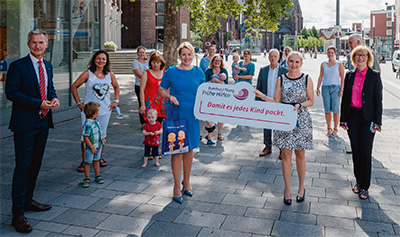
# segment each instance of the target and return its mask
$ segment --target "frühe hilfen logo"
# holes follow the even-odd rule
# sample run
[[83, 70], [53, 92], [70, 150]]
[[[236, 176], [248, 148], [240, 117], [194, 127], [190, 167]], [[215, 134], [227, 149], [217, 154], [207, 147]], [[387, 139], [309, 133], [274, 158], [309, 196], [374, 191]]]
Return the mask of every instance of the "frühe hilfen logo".
[[244, 100], [248, 97], [249, 93], [250, 92], [246, 89], [243, 89], [239, 91], [238, 94], [234, 95], [236, 94], [232, 95], [237, 99], [240, 100]]

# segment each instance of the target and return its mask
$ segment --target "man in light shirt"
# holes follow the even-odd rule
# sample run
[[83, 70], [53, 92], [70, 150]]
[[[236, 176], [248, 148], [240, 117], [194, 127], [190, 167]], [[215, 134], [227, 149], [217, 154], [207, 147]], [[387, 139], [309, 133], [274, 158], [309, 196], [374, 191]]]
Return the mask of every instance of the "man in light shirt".
[[[277, 78], [283, 74], [287, 73], [289, 69], [283, 68], [285, 67], [279, 65], [279, 51], [276, 49], [271, 49], [268, 56], [270, 63], [270, 65], [261, 68], [258, 77], [257, 85], [257, 89], [265, 94], [270, 97], [274, 97], [276, 86]], [[260, 157], [265, 156], [272, 153], [272, 129], [264, 129], [264, 141], [265, 147], [259, 155]]]

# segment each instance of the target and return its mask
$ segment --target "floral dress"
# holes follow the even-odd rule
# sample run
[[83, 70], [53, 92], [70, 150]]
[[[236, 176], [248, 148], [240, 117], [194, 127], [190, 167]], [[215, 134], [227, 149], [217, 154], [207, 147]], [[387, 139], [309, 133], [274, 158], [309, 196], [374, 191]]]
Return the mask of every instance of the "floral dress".
[[153, 76], [149, 70], [146, 70], [147, 76], [147, 82], [145, 90], [145, 100], [146, 114], [149, 109], [153, 109], [157, 110], [157, 116], [165, 119], [166, 117], [166, 100], [160, 96], [159, 97], [158, 90], [162, 79], [158, 79]]
[[[292, 150], [313, 150], [313, 135], [312, 120], [308, 108], [301, 107], [297, 112], [298, 114], [296, 127], [290, 131], [274, 131], [274, 145], [280, 148]], [[292, 79], [283, 74], [281, 77], [281, 85], [282, 97], [281, 102], [287, 104], [294, 104], [306, 102], [307, 98], [306, 92], [308, 75], [303, 74], [298, 78]]]

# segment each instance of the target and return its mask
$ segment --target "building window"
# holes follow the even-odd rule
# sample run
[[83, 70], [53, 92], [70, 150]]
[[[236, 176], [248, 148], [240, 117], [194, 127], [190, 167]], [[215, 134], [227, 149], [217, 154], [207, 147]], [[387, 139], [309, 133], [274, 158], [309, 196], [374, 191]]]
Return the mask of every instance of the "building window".
[[157, 2], [157, 13], [160, 14], [162, 13], [163, 15], [165, 12], [165, 3], [163, 2]]
[[391, 27], [392, 26], [392, 22], [390, 21], [386, 21], [386, 25], [387, 27]]
[[392, 30], [386, 30], [386, 35], [387, 35], [391, 36], [392, 34]]
[[157, 25], [155, 26], [159, 27], [163, 27], [164, 23], [164, 15], [158, 15], [157, 18]]
[[391, 12], [387, 12], [389, 13], [386, 13], [386, 18], [391, 18], [392, 17], [392, 13]]

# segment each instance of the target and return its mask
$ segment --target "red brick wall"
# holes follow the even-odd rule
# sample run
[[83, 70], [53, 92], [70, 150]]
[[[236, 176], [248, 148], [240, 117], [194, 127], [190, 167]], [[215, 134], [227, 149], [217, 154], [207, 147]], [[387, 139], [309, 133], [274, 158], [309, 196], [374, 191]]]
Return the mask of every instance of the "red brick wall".
[[[391, 30], [392, 28], [391, 26], [387, 26], [386, 23], [387, 21], [391, 21], [391, 18], [386, 18], [386, 13], [372, 13], [370, 16], [370, 37], [373, 37], [373, 15], [375, 15], [375, 37], [391, 37], [391, 35], [387, 35], [386, 32], [387, 30]], [[396, 37], [396, 30], [394, 26], [394, 34]], [[394, 23], [395, 24], [396, 20]]]
[[141, 43], [144, 47], [148, 48], [152, 48], [153, 45], [156, 41], [156, 32], [155, 28], [156, 24], [155, 19], [156, 21], [156, 8], [155, 1], [153, 0], [142, 0], [141, 9], [141, 23], [142, 23], [139, 29], [141, 29]]

